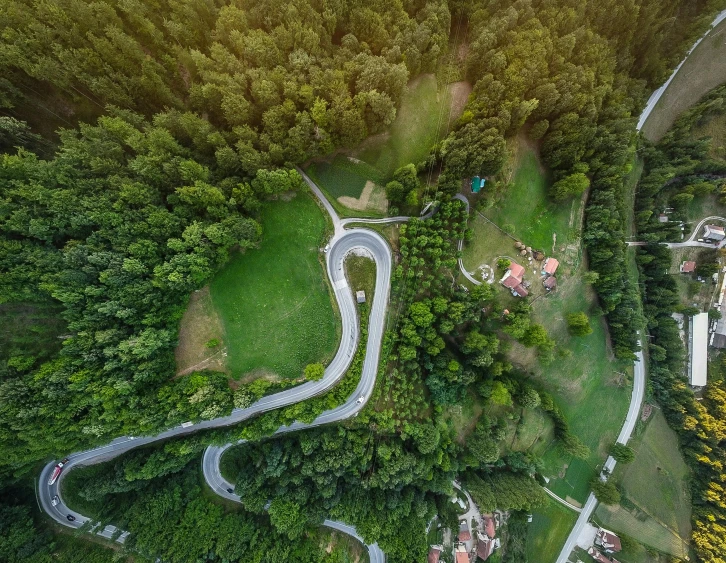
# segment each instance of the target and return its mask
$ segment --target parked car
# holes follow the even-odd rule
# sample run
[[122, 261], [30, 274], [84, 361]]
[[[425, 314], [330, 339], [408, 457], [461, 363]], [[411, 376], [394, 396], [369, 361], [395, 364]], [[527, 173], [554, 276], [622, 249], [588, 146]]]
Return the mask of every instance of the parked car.
[[52, 506], [56, 506], [59, 504], [60, 500], [58, 495], [56, 495], [52, 498], [51, 502]]

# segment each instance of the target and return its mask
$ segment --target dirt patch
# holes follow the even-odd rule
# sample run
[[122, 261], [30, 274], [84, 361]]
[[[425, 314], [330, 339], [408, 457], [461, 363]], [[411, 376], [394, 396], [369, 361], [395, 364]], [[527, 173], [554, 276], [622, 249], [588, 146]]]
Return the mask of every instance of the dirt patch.
[[[181, 320], [178, 343], [175, 353], [178, 376], [205, 369], [229, 373], [226, 364], [227, 351], [224, 341], [224, 331], [220, 320], [213, 306], [208, 285], [191, 295], [189, 304]], [[206, 345], [213, 340], [217, 340], [218, 344], [211, 348]]]
[[355, 198], [348, 196], [337, 197], [337, 201], [348, 208], [361, 211], [370, 210], [385, 212], [388, 205], [388, 201], [385, 196], [385, 191], [382, 187], [377, 186], [373, 181], [367, 181], [359, 198]]
[[450, 121], [458, 119], [463, 112], [469, 97], [473, 89], [472, 85], [468, 82], [464, 81], [460, 81], [448, 85], [447, 88], [450, 99]]
[[248, 384], [258, 380], [263, 380], [276, 383], [284, 380], [276, 373], [263, 368], [259, 368], [251, 371], [244, 374], [237, 380], [239, 384]]

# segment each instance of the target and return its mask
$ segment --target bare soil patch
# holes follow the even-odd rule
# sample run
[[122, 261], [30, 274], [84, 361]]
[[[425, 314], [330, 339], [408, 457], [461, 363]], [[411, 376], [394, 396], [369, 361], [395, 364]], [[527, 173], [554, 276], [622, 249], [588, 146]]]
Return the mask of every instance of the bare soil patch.
[[385, 212], [388, 205], [388, 201], [385, 196], [385, 191], [382, 187], [378, 186], [373, 182], [368, 180], [359, 198], [355, 198], [348, 196], [337, 197], [337, 201], [348, 208], [361, 211], [372, 210]]
[[474, 87], [468, 81], [460, 81], [448, 85], [447, 88], [450, 99], [450, 121], [458, 119], [463, 112], [469, 97]]
[[[175, 351], [175, 356], [177, 367], [177, 375], [185, 375], [192, 372], [206, 369], [228, 373], [226, 360], [227, 356], [227, 351], [224, 341], [224, 331], [220, 320], [212, 303], [209, 287], [205, 286], [191, 295], [189, 305], [182, 318], [180, 326], [178, 345]], [[205, 345], [212, 340], [217, 340], [219, 344], [211, 348]]]

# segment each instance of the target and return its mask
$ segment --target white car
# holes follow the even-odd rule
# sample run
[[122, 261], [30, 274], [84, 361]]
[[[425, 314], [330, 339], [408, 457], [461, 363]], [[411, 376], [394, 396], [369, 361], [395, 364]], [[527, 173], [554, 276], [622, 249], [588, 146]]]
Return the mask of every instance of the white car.
[[56, 506], [59, 504], [60, 500], [58, 495], [56, 495], [52, 498], [51, 502], [52, 506]]
[[357, 403], [360, 404], [364, 402], [366, 398], [365, 396], [361, 396], [357, 399]]

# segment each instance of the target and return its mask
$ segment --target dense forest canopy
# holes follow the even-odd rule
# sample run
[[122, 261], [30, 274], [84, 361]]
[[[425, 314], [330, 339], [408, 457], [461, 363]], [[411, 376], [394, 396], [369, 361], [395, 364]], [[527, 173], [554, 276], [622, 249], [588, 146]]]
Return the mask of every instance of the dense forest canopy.
[[[509, 157], [507, 142], [519, 133], [537, 141], [554, 181], [552, 199], [565, 202], [589, 188], [583, 238], [602, 310], [608, 317], [615, 355], [630, 359], [638, 346], [638, 292], [625, 273], [625, 182], [636, 147], [635, 121], [650, 91], [661, 83], [725, 0], [600, 0], [451, 0], [260, 0], [107, 0], [5, 0], [0, 21], [0, 322], [17, 328], [0, 333], [0, 478], [14, 484], [40, 462], [126, 434], [151, 434], [187, 420], [213, 419], [256, 398], [243, 389], [233, 392], [222, 373], [205, 371], [174, 379], [179, 322], [191, 292], [204, 286], [235, 252], [256, 246], [263, 228], [258, 213], [270, 198], [306, 187], [292, 166], [356, 145], [394, 122], [407, 82], [423, 73], [437, 73], [455, 26], [467, 29], [462, 73], [474, 89], [459, 120], [425, 160], [400, 169], [391, 179], [409, 194], [421, 188], [416, 172], [436, 171], [422, 192], [443, 202], [434, 218], [401, 227], [392, 291], [393, 326], [385, 340], [382, 367], [370, 406], [353, 422], [285, 437], [262, 439], [292, 420], [309, 420], [349, 396], [360, 374], [361, 351], [339, 388], [308, 403], [265, 414], [226, 434], [182, 440], [96, 468], [78, 488], [80, 497], [97, 507], [96, 517], [129, 527], [132, 545], [145, 555], [184, 562], [186, 553], [211, 561], [241, 560], [247, 550], [274, 550], [259, 530], [292, 543], [269, 552], [280, 560], [302, 561], [313, 552], [306, 531], [330, 514], [356, 525], [367, 541], [379, 541], [393, 562], [419, 560], [425, 553], [425, 528], [433, 514], [454, 527], [451, 479], [461, 477], [482, 507], [527, 511], [545, 501], [535, 478], [542, 460], [506, 446], [507, 420], [534, 408], [553, 421], [557, 445], [568, 456], [587, 457], [587, 448], [572, 432], [556, 401], [506, 360], [512, 341], [533, 349], [543, 363], [553, 362], [556, 344], [524, 304], [505, 312], [489, 285], [465, 293], [457, 283], [457, 241], [466, 235], [464, 206], [449, 201], [468, 176], [497, 174]], [[193, 466], [208, 441], [243, 437], [257, 441], [235, 455], [234, 471], [243, 508], [230, 517], [202, 494]], [[43, 561], [54, 548], [45, 536], [33, 542], [32, 522], [22, 501], [10, 496], [0, 510], [3, 522], [17, 517], [7, 560]], [[703, 560], [715, 562], [723, 532], [718, 480], [709, 473], [703, 511], [697, 511], [696, 540]], [[471, 398], [506, 414], [479, 416], [463, 444], [444, 411]], [[647, 211], [662, 184], [664, 162], [684, 149], [678, 143], [651, 150], [653, 186], [641, 194], [639, 211]], [[645, 312], [651, 332], [673, 330], [662, 318], [669, 300], [657, 304], [646, 294]], [[652, 348], [656, 371], [677, 369], [680, 350]], [[523, 556], [521, 519], [515, 515], [509, 558]], [[648, 213], [638, 216], [639, 226], [658, 240]], [[169, 535], [158, 527], [168, 518], [185, 532]], [[655, 391], [668, 402], [671, 382], [666, 375]], [[676, 163], [681, 175], [703, 172], [698, 165]], [[718, 448], [704, 465], [717, 468], [723, 456]], [[710, 397], [706, 407], [687, 405], [696, 414], [722, 402]], [[694, 159], [704, 154], [697, 141], [687, 147]], [[703, 441], [695, 451], [722, 445]]]

